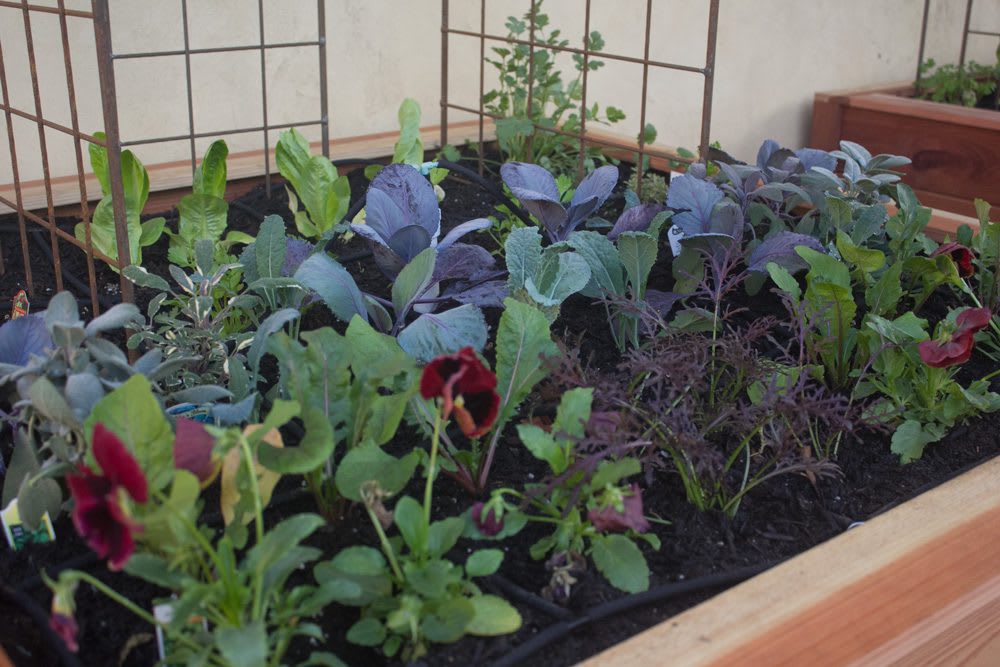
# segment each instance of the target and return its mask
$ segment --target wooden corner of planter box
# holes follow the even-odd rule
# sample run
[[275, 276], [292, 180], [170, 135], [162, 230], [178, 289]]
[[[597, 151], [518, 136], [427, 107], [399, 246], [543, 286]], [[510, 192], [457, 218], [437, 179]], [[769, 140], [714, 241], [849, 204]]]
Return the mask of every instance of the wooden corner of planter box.
[[950, 664], [1000, 665], [1000, 458], [995, 458], [970, 471], [634, 637], [584, 662], [584, 667], [669, 664], [673, 666], [716, 665], [899, 665]]

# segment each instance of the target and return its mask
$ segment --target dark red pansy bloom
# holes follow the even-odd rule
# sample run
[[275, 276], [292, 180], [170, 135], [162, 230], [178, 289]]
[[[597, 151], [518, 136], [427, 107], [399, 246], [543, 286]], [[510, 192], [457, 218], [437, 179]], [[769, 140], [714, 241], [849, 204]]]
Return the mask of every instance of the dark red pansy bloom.
[[939, 246], [931, 255], [931, 257], [936, 257], [940, 255], [950, 255], [957, 268], [959, 275], [964, 278], [972, 276], [975, 272], [973, 261], [973, 253], [968, 247], [956, 242], [951, 242]]
[[503, 519], [496, 519], [496, 514], [494, 509], [486, 510], [484, 515], [485, 504], [482, 502], [476, 502], [471, 509], [471, 517], [477, 528], [484, 536], [492, 537], [498, 534], [503, 528]]
[[919, 355], [926, 365], [936, 368], [944, 368], [964, 363], [970, 358], [974, 344], [974, 334], [989, 325], [992, 314], [989, 308], [970, 308], [965, 310], [956, 317], [956, 329], [945, 337], [921, 342], [918, 346]]
[[117, 436], [99, 423], [94, 428], [92, 440], [93, 454], [101, 470], [100, 475], [84, 464], [79, 464], [75, 473], [68, 475], [66, 479], [75, 502], [72, 518], [76, 530], [101, 558], [107, 558], [110, 570], [120, 570], [134, 551], [133, 533], [141, 528], [131, 520], [124, 504], [123, 491], [136, 502], [143, 503], [149, 499], [148, 483], [136, 460]]
[[51, 613], [49, 621], [50, 628], [62, 639], [69, 651], [76, 653], [79, 648], [77, 640], [78, 626], [73, 614]]
[[425, 399], [442, 398], [442, 415], [445, 420], [453, 414], [463, 433], [470, 438], [477, 438], [488, 432], [496, 419], [501, 399], [496, 392], [496, 376], [484, 366], [472, 348], [467, 347], [454, 354], [440, 356], [431, 361], [423, 370], [420, 387], [421, 394]]
[[623, 498], [623, 511], [618, 511], [613, 505], [589, 510], [587, 517], [593, 526], [601, 533], [614, 532], [623, 532], [628, 529], [632, 529], [640, 533], [646, 532], [650, 527], [649, 523], [644, 514], [641, 492], [637, 484], [630, 485], [628, 494]]

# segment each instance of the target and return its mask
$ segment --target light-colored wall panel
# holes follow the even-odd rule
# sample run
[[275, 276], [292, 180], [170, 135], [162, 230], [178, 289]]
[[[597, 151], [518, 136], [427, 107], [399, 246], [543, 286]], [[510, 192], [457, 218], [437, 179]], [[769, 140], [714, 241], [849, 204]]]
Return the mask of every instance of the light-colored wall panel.
[[[901, 80], [914, 76], [922, 0], [722, 0], [712, 137], [737, 156], [752, 157], [761, 140], [770, 136], [793, 147], [807, 138], [812, 96], [817, 91]], [[415, 97], [424, 109], [424, 124], [437, 124], [440, 92], [440, 0], [327, 0], [328, 88], [331, 138], [394, 130], [398, 103], [405, 97]], [[116, 68], [121, 123], [125, 140], [185, 131], [187, 124], [183, 58], [117, 62]], [[255, 52], [192, 57], [196, 130], [260, 123], [259, 60]], [[267, 56], [269, 122], [277, 123], [318, 117], [317, 52], [307, 48], [270, 50]], [[658, 127], [660, 143], [695, 148], [700, 124], [701, 77], [655, 70], [651, 71], [647, 119]], [[181, 48], [180, 0], [111, 0], [114, 47], [118, 52]], [[708, 0], [654, 0], [652, 58], [701, 66], [704, 61]], [[256, 0], [188, 0], [191, 46], [252, 44], [260, 40]], [[52, 16], [32, 15], [44, 114], [69, 124], [58, 22]], [[641, 57], [645, 0], [592, 0], [591, 28], [604, 34], [607, 50]], [[81, 126], [86, 132], [100, 129], [100, 96], [89, 20], [68, 19]], [[588, 99], [624, 109], [629, 118], [618, 126], [623, 134], [634, 137], [639, 126], [641, 68], [612, 62], [593, 76]], [[20, 11], [0, 8], [0, 38], [13, 104], [34, 111]], [[315, 40], [316, 4], [311, 0], [265, 0], [265, 30], [268, 41]], [[942, 63], [957, 60], [965, 3], [961, 0], [933, 0], [927, 54]], [[453, 102], [477, 105], [479, 40], [453, 36], [450, 42], [450, 86]], [[545, 0], [545, 10], [574, 46], [582, 44], [582, 0]], [[20, 174], [26, 181], [42, 176], [36, 129], [28, 123], [15, 122]], [[528, 0], [487, 0], [487, 32], [503, 35], [507, 15], [525, 13]], [[174, 142], [135, 148], [141, 159], [148, 164], [188, 158], [187, 143]], [[480, 4], [474, 0], [451, 0], [451, 22], [454, 27], [477, 30]], [[1000, 30], [1000, 2], [977, 0], [973, 24], [988, 30]], [[49, 148], [53, 176], [74, 173], [73, 147], [61, 142]], [[984, 62], [992, 59], [996, 39], [972, 36], [968, 58]], [[12, 181], [5, 122], [0, 115], [0, 184]], [[225, 136], [233, 152], [257, 149], [263, 144], [259, 134]], [[486, 90], [492, 86], [496, 72], [486, 66]], [[310, 139], [319, 139], [318, 126], [303, 130]], [[570, 75], [571, 60], [565, 55], [559, 60]], [[71, 6], [88, 9], [89, 2], [74, 0]], [[455, 121], [468, 118], [455, 111]]]

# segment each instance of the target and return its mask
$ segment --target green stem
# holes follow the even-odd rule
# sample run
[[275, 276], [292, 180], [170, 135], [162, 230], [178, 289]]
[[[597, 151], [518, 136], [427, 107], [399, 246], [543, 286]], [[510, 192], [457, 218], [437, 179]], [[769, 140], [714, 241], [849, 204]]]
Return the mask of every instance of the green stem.
[[424, 495], [424, 509], [425, 529], [430, 527], [432, 493], [438, 448], [439, 447], [441, 420], [440, 409], [435, 411], [435, 417], [434, 428], [432, 437], [430, 458]]
[[84, 572], [74, 571], [72, 576], [89, 584], [98, 591], [110, 599], [152, 625], [160, 627], [171, 639], [175, 640], [198, 653], [202, 652], [204, 647], [183, 635], [170, 630], [169, 625], [160, 622], [150, 613], [99, 580]]
[[365, 507], [379, 539], [381, 547], [387, 558], [398, 582], [405, 581], [398, 563], [393, 549], [378, 518], [375, 514], [373, 509], [365, 502]]
[[[263, 506], [252, 452], [247, 437], [240, 435], [240, 446], [250, 482], [254, 503], [256, 544], [260, 544], [264, 538]], [[253, 573], [253, 619], [258, 619], [262, 617], [261, 609], [263, 592], [262, 575], [258, 570]]]

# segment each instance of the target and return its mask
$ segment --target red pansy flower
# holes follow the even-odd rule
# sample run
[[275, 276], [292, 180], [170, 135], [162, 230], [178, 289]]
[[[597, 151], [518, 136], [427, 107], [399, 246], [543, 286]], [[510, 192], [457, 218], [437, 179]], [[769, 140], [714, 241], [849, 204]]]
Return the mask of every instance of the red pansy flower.
[[110, 570], [120, 570], [134, 551], [133, 533], [142, 528], [130, 519], [125, 503], [125, 492], [134, 502], [143, 503], [148, 500], [148, 483], [138, 463], [116, 435], [99, 423], [94, 426], [92, 441], [94, 456], [101, 470], [100, 475], [84, 464], [79, 464], [75, 473], [66, 476], [75, 505], [71, 516], [76, 530], [101, 558], [107, 558]]
[[628, 493], [623, 499], [623, 511], [619, 511], [613, 506], [609, 505], [604, 507], [591, 509], [588, 512], [587, 518], [600, 533], [614, 532], [625, 532], [628, 528], [640, 533], [646, 532], [650, 527], [649, 523], [644, 514], [641, 491], [637, 484], [631, 484]]
[[944, 368], [964, 363], [970, 358], [974, 344], [974, 334], [989, 325], [992, 314], [989, 308], [968, 308], [956, 317], [956, 329], [949, 335], [935, 339], [921, 342], [918, 346], [918, 353], [926, 365], [936, 368]]
[[940, 255], [949, 255], [952, 259], [956, 266], [960, 277], [966, 278], [971, 276], [975, 273], [975, 269], [973, 265], [973, 253], [968, 247], [956, 242], [951, 242], [939, 246], [931, 255], [931, 257], [936, 257]]
[[424, 369], [421, 379], [420, 390], [424, 399], [441, 397], [442, 401], [442, 418], [447, 419], [453, 414], [463, 433], [470, 438], [478, 438], [488, 432], [496, 419], [501, 399], [496, 392], [497, 377], [484, 366], [472, 348], [467, 347], [454, 354], [440, 356], [431, 361]]
[[491, 508], [484, 513], [485, 505], [483, 502], [476, 502], [471, 509], [471, 517], [479, 532], [486, 536], [491, 537], [497, 535], [503, 528], [503, 522], [502, 518], [498, 520], [496, 516], [496, 511]]

